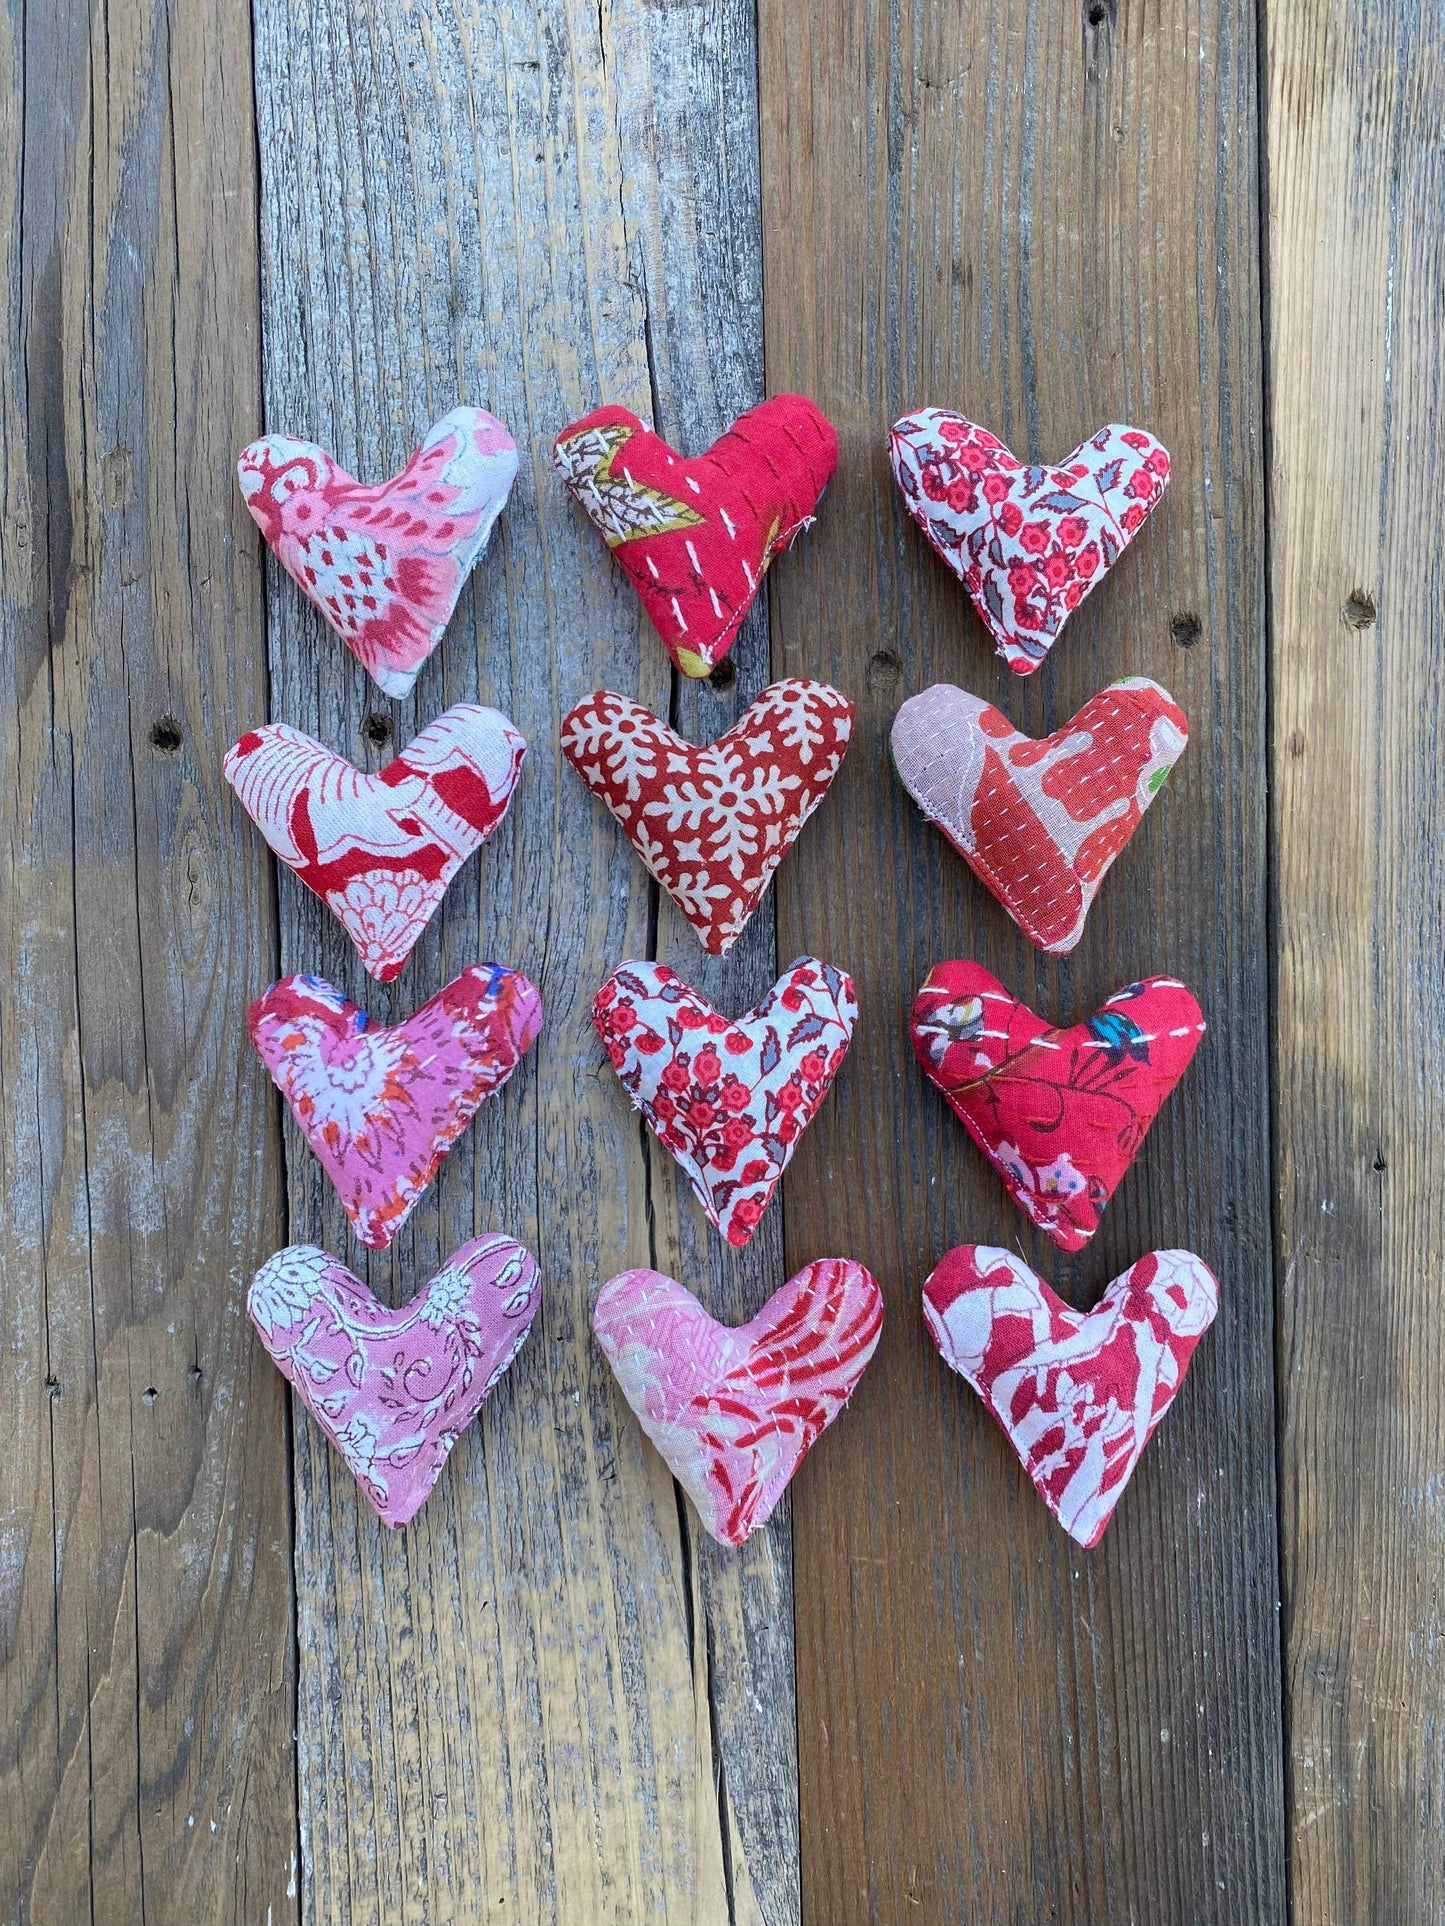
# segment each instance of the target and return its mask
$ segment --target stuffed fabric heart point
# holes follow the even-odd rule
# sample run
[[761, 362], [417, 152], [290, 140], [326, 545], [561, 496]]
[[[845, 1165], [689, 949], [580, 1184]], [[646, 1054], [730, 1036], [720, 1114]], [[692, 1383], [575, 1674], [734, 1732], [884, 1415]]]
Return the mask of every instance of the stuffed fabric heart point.
[[689, 1495], [706, 1530], [721, 1544], [737, 1547], [767, 1522], [802, 1459], [845, 1406], [879, 1343], [884, 1306], [876, 1281], [864, 1267], [847, 1259], [823, 1259], [808, 1265], [778, 1290], [754, 1319], [735, 1329], [718, 1324], [680, 1283], [654, 1270], [629, 1270], [609, 1280], [598, 1294], [593, 1313], [593, 1330], [641, 1427]]
[[685, 1173], [701, 1208], [731, 1246], [748, 1244], [802, 1133], [821, 1105], [847, 1051], [858, 1012], [854, 986], [848, 975], [813, 957], [796, 960], [756, 1007], [733, 1020], [723, 1016], [665, 965], [643, 961], [623, 963], [606, 978], [593, 1001], [593, 1022], [625, 1091]]
[[473, 965], [403, 1022], [390, 1028], [371, 1025], [365, 1012], [322, 979], [297, 974], [273, 985], [249, 1008], [250, 1037], [316, 1156], [328, 1172], [358, 1239], [370, 1249], [386, 1248], [408, 1218], [442, 1162], [484, 1102], [502, 1088], [542, 1028], [542, 999], [526, 977], [501, 965]]
[[1169, 454], [1150, 434], [1124, 424], [1108, 424], [1058, 466], [1021, 463], [1005, 445], [979, 425], [946, 410], [927, 409], [896, 422], [889, 435], [889, 456], [908, 509], [933, 548], [958, 576], [1007, 665], [1018, 674], [1029, 674], [1040, 665], [1067, 618], [1112, 567], [1162, 497], [1169, 478]]
[[566, 485], [625, 571], [678, 669], [692, 679], [707, 675], [728, 652], [773, 557], [807, 527], [837, 463], [838, 442], [831, 424], [811, 402], [797, 395], [778, 395], [742, 415], [703, 455], [683, 458], [625, 407], [605, 405], [568, 426], [557, 439], [553, 457]]
[[1063, 727], [1041, 741], [1025, 736], [994, 706], [950, 684], [936, 684], [901, 705], [892, 727], [891, 747], [895, 770], [925, 815], [938, 826], [1032, 942], [1047, 952], [1064, 955], [1076, 947], [1098, 888], [1188, 743], [1188, 720], [1166, 691], [1147, 678], [1128, 678], [1111, 685], [1089, 700]]
[[257, 1272], [248, 1291], [247, 1311], [263, 1345], [356, 1478], [363, 1494], [387, 1526], [405, 1526], [427, 1499], [454, 1444], [525, 1341], [540, 1300], [538, 1266], [528, 1251], [512, 1239], [493, 1234], [465, 1244], [409, 1303], [395, 1310], [385, 1306], [338, 1260], [316, 1246], [293, 1246], [278, 1252]]
[[428, 725], [393, 762], [374, 775], [366, 774], [310, 737], [284, 724], [269, 724], [247, 733], [228, 751], [223, 768], [226, 779], [278, 858], [326, 902], [347, 930], [369, 975], [382, 983], [395, 979], [463, 862], [491, 835], [505, 816], [526, 755], [525, 740], [502, 713], [477, 705], [457, 705]]
[[283, 566], [388, 696], [407, 696], [421, 668], [445, 632], [463, 586], [508, 497], [518, 465], [515, 443], [502, 423], [480, 409], [459, 406], [435, 424], [401, 473], [376, 485], [361, 484], [318, 445], [282, 435], [263, 436], [242, 451], [237, 474], [249, 512]]
[[997, 979], [973, 961], [952, 960], [933, 967], [913, 1005], [910, 1034], [919, 1062], [1000, 1176], [1013, 1200], [1061, 1249], [1079, 1251], [1095, 1233], [1105, 1206], [1138, 1152], [1160, 1108], [1189, 1065], [1206, 1027], [1197, 1000], [1182, 982], [1162, 976], [1127, 985], [1079, 1025], [1052, 1027], [1009, 993]]
[[1152, 1251], [1113, 1282], [1092, 1312], [1073, 1311], [1018, 1255], [1004, 1250], [964, 1244], [949, 1252], [923, 1285], [923, 1315], [941, 1355], [978, 1393], [1004, 1432], [1045, 1504], [1074, 1541], [1087, 1548], [1098, 1543], [1146, 1445], [1178, 1392], [1194, 1350], [1217, 1313], [1217, 1281], [1198, 1257], [1184, 1250]]
[[851, 738], [854, 708], [839, 691], [821, 683], [787, 679], [764, 690], [731, 728], [709, 746], [693, 747], [647, 709], [626, 697], [601, 690], [579, 703], [562, 722], [561, 750], [590, 790], [604, 802], [623, 829], [643, 863], [673, 899], [711, 954], [726, 955], [751, 918], [775, 871], [833, 782]]

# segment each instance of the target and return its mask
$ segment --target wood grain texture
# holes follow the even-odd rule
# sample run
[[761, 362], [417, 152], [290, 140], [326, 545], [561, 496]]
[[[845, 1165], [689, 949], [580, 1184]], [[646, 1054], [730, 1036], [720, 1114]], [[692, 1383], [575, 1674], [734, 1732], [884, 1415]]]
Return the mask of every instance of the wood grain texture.
[[[813, 1921], [1279, 1921], [1284, 1912], [1268, 1156], [1261, 406], [1254, 13], [1246, 5], [878, 7], [868, 0], [811, 12], [765, 0], [759, 17], [768, 384], [809, 392], [840, 426], [843, 462], [810, 544], [773, 570], [774, 670], [827, 676], [861, 697], [860, 732], [814, 837], [778, 878], [779, 953], [814, 946], [858, 977], [862, 1015], [849, 1061], [785, 1180], [788, 1265], [843, 1251], [877, 1270], [889, 1305], [881, 1351], [832, 1447], [815, 1453], [794, 1485], [794, 1529], [804, 1918]], [[1079, 1304], [1152, 1246], [1193, 1247], [1221, 1278], [1221, 1313], [1099, 1550], [1083, 1555], [1054, 1526], [976, 1398], [937, 1359], [917, 1309], [921, 1282], [945, 1249], [964, 1240], [1014, 1245]], [[1169, 970], [1193, 985], [1212, 1030], [1085, 1253], [1068, 1263], [1016, 1212], [914, 1063], [905, 1028], [911, 997], [933, 961], [973, 955], [1045, 1011], [1070, 1021], [1137, 976]], [[1056, 727], [1105, 682], [1140, 672], [1164, 682], [1191, 716], [1192, 745], [1093, 908], [1083, 942], [1065, 963], [1040, 958], [890, 777], [886, 734], [901, 699], [939, 679], [985, 694], [1035, 736]], [[1026, 684], [996, 660], [960, 589], [905, 519], [885, 458], [885, 428], [910, 406], [955, 405], [1036, 459], [1060, 457], [1107, 419], [1132, 419], [1160, 434], [1175, 458], [1172, 487], [1153, 521]]]
[[1436, 8], [1352, 6], [1269, 7], [1267, 113], [1274, 846], [1277, 883], [1277, 1296], [1289, 1847], [1295, 1916], [1302, 1921], [1417, 1923], [1445, 1917], [1445, 1480], [1444, 1214], [1440, 1198], [1445, 1017], [1441, 994], [1445, 883], [1439, 824], [1442, 649], [1445, 645], [1445, 395], [1439, 334], [1445, 307], [1445, 22]]
[[[269, 575], [274, 711], [374, 768], [448, 703], [479, 699], [505, 709], [530, 741], [529, 763], [509, 821], [450, 890], [443, 912], [389, 992], [365, 981], [338, 927], [288, 875], [281, 878], [283, 967], [319, 970], [390, 1022], [479, 955], [505, 958], [540, 983], [548, 1019], [533, 1056], [455, 1150], [393, 1251], [363, 1266], [382, 1294], [408, 1294], [462, 1238], [495, 1226], [523, 1238], [541, 1258], [545, 1298], [533, 1335], [409, 1532], [383, 1533], [311, 1425], [298, 1425], [296, 1488], [305, 1909], [317, 1921], [791, 1921], [799, 1906], [787, 1530], [727, 1566], [698, 1535], [669, 1475], [642, 1438], [589, 1334], [594, 1289], [623, 1265], [655, 1262], [740, 1313], [781, 1259], [776, 1230], [743, 1263], [729, 1262], [617, 1087], [590, 1026], [591, 995], [610, 966], [660, 949], [719, 997], [747, 1002], [772, 976], [772, 928], [763, 916], [726, 969], [697, 970], [700, 951], [556, 750], [562, 715], [600, 685], [626, 691], [707, 736], [766, 678], [767, 632], [760, 619], [739, 646], [737, 694], [678, 693], [633, 595], [552, 474], [551, 439], [600, 398], [624, 402], [691, 446], [761, 394], [754, 43], [745, 7], [398, 5], [319, 1], [256, 7], [267, 426], [318, 438], [363, 476], [394, 470], [428, 422], [460, 398], [487, 406], [513, 428], [523, 460], [511, 503], [449, 634], [405, 704], [385, 703], [275, 567]], [[312, 1159], [289, 1137], [292, 1231], [364, 1263]]]
[[276, 929], [264, 852], [235, 833], [219, 758], [237, 729], [265, 700], [263, 609], [230, 464], [258, 401], [258, 288], [247, 9], [216, 0], [179, 9], [119, 0], [107, 7], [8, 8], [0, 19], [0, 216], [6, 239], [7, 352], [0, 381], [0, 683], [6, 694], [0, 730], [0, 1182], [6, 1205], [0, 1240], [0, 1720], [0, 1914], [22, 1923], [295, 1920], [296, 1850], [286, 1411], [275, 1374], [243, 1317], [244, 1261], [280, 1233], [280, 1132], [240, 1022], [247, 998], [273, 969]]

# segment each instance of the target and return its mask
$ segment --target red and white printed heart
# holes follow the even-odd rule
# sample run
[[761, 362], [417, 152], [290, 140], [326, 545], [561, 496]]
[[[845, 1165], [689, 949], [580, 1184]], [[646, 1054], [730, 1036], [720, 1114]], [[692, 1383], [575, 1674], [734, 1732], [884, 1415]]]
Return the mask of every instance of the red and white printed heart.
[[1110, 866], [1124, 848], [1188, 742], [1187, 719], [1165, 690], [1147, 678], [1128, 678], [1094, 695], [1059, 731], [1039, 741], [1022, 734], [999, 709], [952, 685], [936, 684], [904, 703], [895, 718], [890, 741], [895, 766], [904, 786], [1034, 943], [1050, 953], [1069, 953], [1079, 942], [1087, 913]]
[[502, 1088], [542, 1027], [541, 996], [524, 975], [499, 965], [474, 964], [403, 1022], [389, 1028], [371, 1025], [366, 1012], [320, 978], [296, 974], [273, 985], [252, 1004], [248, 1015], [250, 1038], [331, 1180], [360, 1242], [373, 1249], [386, 1248], [413, 1210], [441, 1163], [486, 1099]]
[[706, 1530], [721, 1544], [738, 1547], [768, 1520], [805, 1454], [842, 1411], [871, 1359], [881, 1332], [884, 1305], [877, 1283], [864, 1267], [850, 1260], [826, 1259], [807, 1265], [774, 1294], [756, 1317], [736, 1329], [716, 1323], [682, 1285], [655, 1270], [624, 1271], [601, 1288], [593, 1312], [593, 1330], [640, 1425], [691, 1498]]
[[382, 983], [395, 978], [463, 862], [490, 836], [505, 815], [526, 754], [525, 740], [502, 713], [475, 705], [457, 705], [428, 725], [397, 758], [375, 775], [365, 774], [309, 736], [285, 724], [268, 724], [243, 736], [226, 755], [223, 774], [276, 855], [328, 904], [349, 933], [369, 974]]
[[1069, 615], [1103, 578], [1165, 492], [1170, 470], [1168, 453], [1151, 435], [1126, 425], [1108, 424], [1056, 467], [1022, 463], [986, 429], [945, 409], [927, 409], [896, 422], [889, 435], [889, 457], [909, 511], [937, 553], [963, 582], [979, 616], [1011, 670], [1027, 675], [1039, 666]]
[[524, 1246], [495, 1234], [462, 1245], [416, 1297], [395, 1310], [383, 1305], [341, 1262], [316, 1246], [291, 1246], [277, 1253], [257, 1272], [248, 1291], [247, 1311], [266, 1349], [357, 1479], [363, 1494], [387, 1526], [405, 1525], [427, 1500], [454, 1443], [519, 1352], [540, 1301], [538, 1266]]
[[1043, 1500], [1072, 1538], [1087, 1548], [1099, 1541], [1147, 1443], [1178, 1392], [1194, 1349], [1217, 1313], [1217, 1281], [1200, 1259], [1185, 1250], [1152, 1251], [1114, 1281], [1092, 1312], [1071, 1309], [1021, 1258], [1006, 1250], [964, 1244], [950, 1251], [923, 1285], [923, 1315], [943, 1359], [976, 1389], [1008, 1438]]
[[832, 784], [851, 737], [854, 707], [840, 692], [822, 683], [789, 679], [767, 687], [730, 729], [709, 746], [693, 747], [651, 712], [626, 697], [603, 691], [584, 698], [562, 722], [561, 749], [591, 791], [603, 801], [624, 830], [640, 858], [680, 908], [709, 952], [724, 956], [743, 932], [777, 867]]
[[388, 696], [404, 698], [447, 627], [464, 583], [509, 495], [518, 464], [514, 441], [501, 421], [479, 409], [460, 406], [436, 422], [401, 473], [376, 485], [361, 484], [317, 444], [278, 434], [262, 437], [242, 451], [237, 470], [245, 502], [265, 540], [289, 573]]
[[607, 977], [594, 998], [593, 1021], [622, 1084], [661, 1142], [679, 1162], [705, 1214], [733, 1247], [748, 1244], [804, 1129], [816, 1113], [846, 1053], [858, 1012], [854, 986], [849, 976], [812, 957], [796, 960], [757, 1006], [733, 1020], [723, 1016], [665, 965], [644, 961], [624, 963]]

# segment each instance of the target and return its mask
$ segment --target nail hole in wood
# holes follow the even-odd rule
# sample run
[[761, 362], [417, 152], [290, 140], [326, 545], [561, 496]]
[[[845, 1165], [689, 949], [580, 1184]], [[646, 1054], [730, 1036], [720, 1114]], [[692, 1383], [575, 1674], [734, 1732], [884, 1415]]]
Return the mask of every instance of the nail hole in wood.
[[384, 747], [391, 739], [392, 730], [389, 718], [377, 712], [372, 712], [365, 717], [361, 725], [361, 732], [366, 741], [374, 748]]
[[1105, 24], [1108, 18], [1108, 8], [1104, 0], [1091, 0], [1086, 9], [1086, 23], [1092, 30], [1097, 30]]
[[868, 661], [867, 678], [870, 688], [885, 689], [896, 685], [902, 677], [904, 665], [901, 656], [892, 650], [884, 649], [874, 653]]
[[61, 1383], [54, 1375], [47, 1375], [44, 1381], [47, 1392], [53, 1402], [61, 1396]]
[[1177, 647], [1186, 648], [1194, 646], [1199, 640], [1202, 633], [1202, 625], [1197, 615], [1187, 610], [1175, 614], [1171, 622], [1170, 631], [1172, 640]]
[[188, 1378], [192, 1386], [198, 1385], [203, 1377], [202, 1368], [197, 1364], [193, 1364], [188, 1371]]
[[734, 686], [736, 681], [736, 667], [730, 659], [724, 659], [715, 666], [707, 677], [708, 684], [717, 692], [726, 692]]
[[150, 742], [155, 749], [162, 753], [173, 754], [181, 747], [182, 735], [178, 721], [172, 716], [168, 714], [159, 718], [153, 725], [150, 732]]
[[158, 1396], [158, 1390], [153, 1386], [146, 1388], [142, 1395], [142, 1401], [148, 1406], [153, 1405]]
[[1346, 600], [1342, 613], [1344, 621], [1349, 628], [1358, 631], [1373, 625], [1377, 618], [1377, 605], [1373, 595], [1369, 590], [1355, 589]]
[[1386, 1170], [1387, 1165], [1382, 1152], [1377, 1150], [1377, 1153], [1373, 1163], [1372, 1167], [1376, 1173], [1382, 1173]]

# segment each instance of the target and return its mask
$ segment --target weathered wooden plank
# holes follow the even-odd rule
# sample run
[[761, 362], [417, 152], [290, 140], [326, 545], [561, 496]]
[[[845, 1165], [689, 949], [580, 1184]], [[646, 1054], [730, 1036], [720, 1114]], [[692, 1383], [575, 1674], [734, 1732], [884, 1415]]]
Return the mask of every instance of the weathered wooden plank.
[[1445, 1400], [1441, 1393], [1445, 1219], [1440, 1200], [1445, 1021], [1440, 989], [1445, 871], [1439, 841], [1440, 670], [1445, 637], [1445, 398], [1439, 340], [1445, 305], [1445, 153], [1445, 24], [1436, 8], [1313, 4], [1267, 7], [1273, 813], [1277, 914], [1277, 1287], [1289, 1854], [1298, 1920], [1429, 1922], [1445, 1916], [1445, 1663], [1440, 1632], [1445, 1575]]
[[242, 1025], [246, 999], [273, 968], [276, 933], [264, 852], [235, 832], [220, 754], [266, 689], [260, 580], [230, 461], [258, 406], [258, 292], [248, 9], [222, 0], [177, 9], [120, 0], [106, 8], [34, 7], [0, 15], [0, 71], [11, 102], [0, 122], [9, 353], [0, 380], [0, 681], [7, 697], [0, 727], [0, 1178], [4, 1188], [0, 1488], [0, 1703], [7, 1740], [0, 1772], [0, 1909], [19, 1922], [295, 1919], [296, 1833], [285, 1403], [242, 1314], [246, 1257], [280, 1232], [279, 1131]]
[[[810, 544], [774, 572], [774, 669], [828, 675], [862, 697], [859, 738], [811, 841], [779, 876], [779, 952], [818, 946], [858, 977], [863, 1016], [848, 1064], [788, 1174], [786, 1226], [789, 1264], [840, 1249], [876, 1268], [890, 1303], [882, 1350], [836, 1440], [806, 1464], [794, 1491], [804, 1911], [814, 1921], [1267, 1921], [1283, 1917], [1267, 1109], [1262, 502], [1254, 14], [1238, 0], [1136, 7], [788, 8], [767, 0], [759, 22], [768, 383], [810, 392], [840, 425], [843, 463]], [[916, 1309], [923, 1276], [948, 1246], [965, 1239], [1015, 1244], [1080, 1303], [1151, 1246], [1190, 1245], [1221, 1277], [1222, 1313], [1099, 1551], [1080, 1554], [1049, 1519], [974, 1395], [940, 1366]], [[1077, 1017], [1132, 977], [1167, 969], [1195, 986], [1211, 1033], [1086, 1254], [1066, 1264], [1008, 1202], [912, 1061], [905, 1025], [912, 994], [934, 960], [973, 955], [1049, 1012]], [[1194, 724], [1190, 751], [1095, 905], [1083, 943], [1063, 965], [1040, 959], [891, 780], [885, 734], [902, 697], [941, 679], [996, 699], [1034, 735], [1058, 725], [1101, 685], [1127, 673], [1151, 673], [1179, 697]], [[1174, 453], [1174, 483], [1154, 523], [1027, 684], [998, 664], [960, 591], [904, 519], [883, 452], [886, 426], [909, 406], [956, 405], [1037, 458], [1061, 455], [1106, 419], [1142, 420]]]
[[[270, 580], [273, 710], [374, 767], [447, 702], [479, 698], [506, 709], [532, 746], [510, 821], [452, 889], [439, 922], [389, 994], [366, 982], [326, 914], [282, 876], [283, 966], [320, 969], [390, 1021], [479, 954], [505, 957], [540, 982], [548, 1023], [531, 1062], [475, 1123], [391, 1256], [365, 1265], [375, 1289], [404, 1295], [461, 1239], [494, 1224], [524, 1238], [541, 1257], [545, 1302], [532, 1338], [415, 1527], [396, 1539], [381, 1533], [310, 1425], [297, 1427], [297, 1558], [302, 1659], [299, 1717], [307, 1908], [316, 1920], [678, 1920], [789, 1920], [797, 1911], [796, 1789], [786, 1533], [749, 1555], [746, 1612], [738, 1576], [701, 1547], [669, 1475], [642, 1440], [589, 1336], [590, 1293], [623, 1264], [653, 1261], [741, 1309], [780, 1261], [777, 1233], [746, 1265], [725, 1262], [616, 1088], [589, 1027], [590, 996], [608, 967], [655, 944], [721, 997], [741, 999], [772, 976], [771, 925], [763, 919], [734, 965], [706, 974], [619, 835], [559, 760], [560, 717], [593, 687], [626, 689], [666, 714], [672, 694], [666, 655], [641, 629], [636, 601], [551, 476], [550, 443], [560, 426], [602, 397], [623, 401], [695, 446], [760, 392], [753, 43], [747, 11], [578, 5], [406, 7], [318, 0], [256, 8], [262, 190], [266, 422], [322, 439], [365, 474], [400, 462], [427, 421], [462, 397], [506, 419], [523, 453], [514, 498], [453, 630], [405, 705], [383, 702], [278, 573]], [[291, 1231], [362, 1259], [306, 1151], [291, 1142]], [[704, 692], [673, 703], [680, 724], [708, 735], [766, 678], [767, 634], [759, 623], [741, 646], [738, 697]]]

